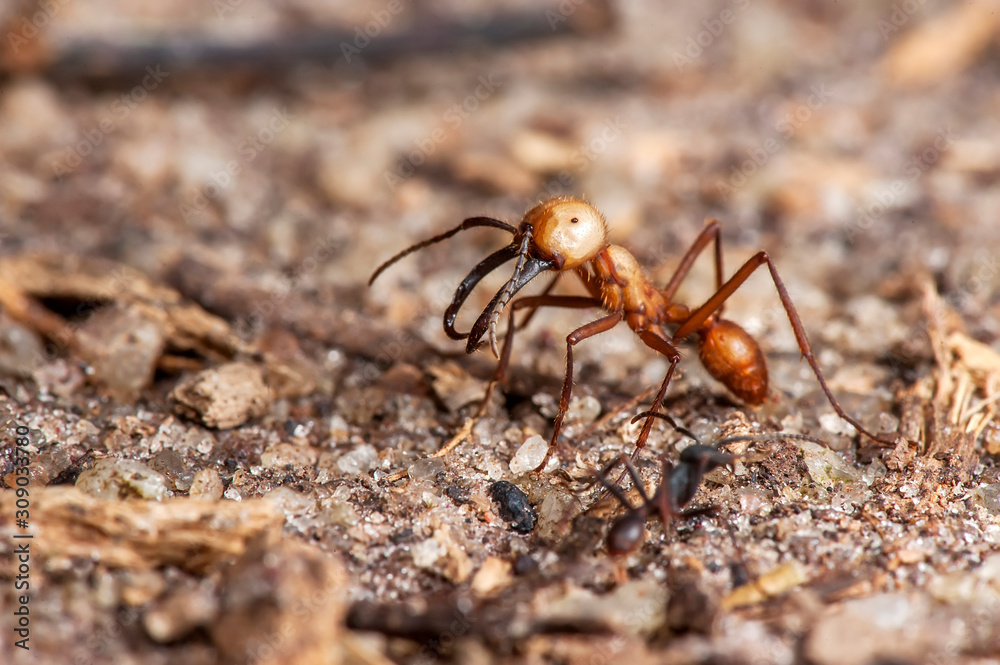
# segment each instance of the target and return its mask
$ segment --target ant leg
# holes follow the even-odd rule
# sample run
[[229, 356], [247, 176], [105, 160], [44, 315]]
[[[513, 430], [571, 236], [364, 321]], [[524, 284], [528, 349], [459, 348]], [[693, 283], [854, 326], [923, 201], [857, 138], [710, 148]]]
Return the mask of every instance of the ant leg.
[[691, 244], [665, 288], [660, 291], [667, 301], [671, 301], [677, 289], [690, 270], [696, 258], [710, 242], [714, 241], [715, 249], [715, 265], [716, 289], [722, 288], [723, 280], [723, 264], [721, 244], [721, 223], [715, 219], [709, 219], [699, 234]]
[[[670, 362], [669, 368], [650, 409], [639, 416], [644, 416], [646, 420], [636, 442], [636, 446], [630, 458], [632, 462], [636, 460], [650, 433], [655, 415], [661, 405], [670, 382], [675, 368], [680, 359], [680, 354], [671, 342], [650, 331], [646, 330], [639, 333], [640, 338], [649, 347], [667, 357]], [[624, 469], [616, 480], [616, 484], [620, 484], [626, 475]]]
[[[472, 418], [467, 419], [460, 431], [430, 457], [441, 457], [447, 455], [469, 436], [476, 421], [483, 416], [491, 400], [496, 384], [503, 381], [510, 360], [514, 328], [510, 328], [505, 339], [499, 362], [479, 408]], [[525, 297], [511, 303], [510, 321], [513, 325], [515, 310], [527, 307], [532, 307], [536, 308], [544, 306], [572, 308], [579, 308], [600, 307], [600, 301], [592, 298], [572, 296], [539, 295]]]
[[[544, 467], [557, 444], [560, 431], [568, 409], [572, 390], [573, 370], [573, 347], [581, 341], [611, 329], [621, 322], [624, 316], [624, 312], [615, 312], [586, 324], [575, 330], [566, 337], [567, 349], [567, 368], [561, 392], [559, 408], [553, 426], [553, 431], [546, 454], [536, 470]], [[553, 299], [558, 296], [548, 296]], [[581, 298], [585, 300], [592, 300], [587, 298]]]
[[641, 339], [647, 346], [668, 358], [670, 365], [660, 388], [655, 397], [652, 405], [648, 411], [649, 415], [644, 424], [636, 443], [636, 448], [631, 457], [632, 461], [636, 459], [640, 450], [644, 447], [653, 423], [653, 414], [659, 410], [676, 366], [680, 360], [680, 355], [677, 349], [671, 342], [651, 331], [647, 330], [639, 333]]
[[[619, 502], [627, 511], [634, 511], [635, 509], [628, 500], [625, 494], [619, 486], [610, 482], [607, 478], [607, 474], [619, 461], [626, 465], [628, 462], [627, 457], [621, 454], [617, 459], [595, 476], [598, 480]], [[646, 499], [644, 493], [642, 498]]]
[[[541, 307], [557, 307], [582, 309], [601, 306], [600, 301], [594, 298], [575, 296], [556, 296], [543, 294], [536, 296], [527, 296], [514, 301], [510, 306], [508, 330], [504, 340], [499, 360], [495, 371], [484, 397], [481, 407], [477, 413], [476, 418], [481, 417], [487, 408], [496, 385], [504, 382], [511, 355], [514, 332], [527, 324], [533, 314]], [[519, 328], [515, 326], [515, 312], [528, 307], [532, 308]]]
[[767, 266], [796, 338], [800, 351], [811, 367], [824, 393], [838, 415], [853, 426], [860, 433], [877, 442], [882, 441], [870, 432], [855, 419], [846, 413], [832, 393], [813, 354], [803, 326], [789, 295], [771, 259], [765, 251], [760, 251], [752, 257], [711, 297], [685, 320], [674, 333], [673, 342], [678, 341], [697, 331], [708, 319], [719, 311], [722, 305], [746, 280], [755, 270], [763, 265]]

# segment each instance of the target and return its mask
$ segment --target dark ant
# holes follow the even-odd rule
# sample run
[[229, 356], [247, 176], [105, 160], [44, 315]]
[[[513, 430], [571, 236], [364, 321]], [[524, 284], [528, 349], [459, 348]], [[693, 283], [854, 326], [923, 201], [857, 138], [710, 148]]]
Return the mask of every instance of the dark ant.
[[[723, 439], [710, 446], [705, 445], [689, 430], [679, 425], [667, 414], [644, 412], [634, 417], [632, 423], [644, 418], [659, 418], [665, 420], [676, 430], [696, 441], [680, 452], [679, 463], [676, 467], [664, 457], [661, 482], [651, 497], [646, 494], [641, 477], [630, 459], [623, 454], [596, 477], [627, 511], [612, 523], [606, 539], [606, 547], [613, 556], [625, 555], [637, 549], [645, 539], [645, 524], [650, 516], [658, 514], [665, 529], [675, 517], [683, 515], [682, 510], [693, 498], [704, 476], [716, 468], [731, 465], [743, 455], [720, 452], [720, 448], [732, 443], [784, 438], [806, 440], [826, 446], [825, 442], [807, 435], [781, 432], [771, 434], [734, 436]], [[633, 507], [618, 484], [608, 480], [607, 474], [619, 461], [624, 465], [642, 499], [641, 505]]]
[[[800, 319], [769, 255], [759, 250], [727, 281], [723, 281], [721, 226], [717, 220], [708, 220], [665, 287], [659, 290], [644, 274], [634, 257], [625, 248], [608, 243], [605, 218], [593, 206], [576, 198], [565, 196], [550, 199], [527, 211], [519, 227], [488, 217], [472, 217], [449, 231], [409, 247], [380, 265], [369, 279], [369, 285], [387, 268], [407, 255], [474, 227], [492, 227], [511, 233], [513, 242], [482, 260], [458, 286], [442, 321], [446, 334], [455, 340], [467, 339], [466, 353], [477, 351], [485, 334], [499, 362], [476, 418], [483, 414], [496, 384], [504, 382], [515, 330], [525, 325], [538, 308], [604, 309], [607, 314], [574, 330], [566, 337], [567, 366], [547, 455], [538, 468], [544, 466], [556, 445], [570, 402], [573, 379], [573, 347], [581, 341], [611, 329], [624, 320], [647, 346], [666, 357], [670, 364], [646, 418], [631, 457], [634, 461], [646, 442], [680, 357], [676, 344], [695, 335], [701, 361], [709, 373], [743, 401], [754, 406], [762, 404], [769, 390], [765, 359], [757, 342], [737, 324], [721, 317], [725, 302], [756, 269], [766, 264], [801, 350], [835, 412], [862, 434], [878, 442], [875, 436], [845, 412], [829, 389], [812, 352]], [[700, 252], [714, 242], [716, 291], [704, 304], [693, 309], [672, 299]], [[477, 318], [469, 333], [455, 330], [456, 317], [474, 287], [489, 273], [512, 259], [517, 259], [513, 274]], [[581, 280], [591, 296], [551, 295], [549, 291], [559, 276], [572, 270]], [[538, 275], [548, 270], [558, 273], [542, 294], [512, 300], [515, 294]], [[510, 303], [509, 328], [501, 350], [498, 354], [496, 328], [500, 316]], [[469, 420], [461, 433], [434, 456], [447, 454], [472, 430]], [[519, 326], [515, 326], [516, 311], [531, 308]]]

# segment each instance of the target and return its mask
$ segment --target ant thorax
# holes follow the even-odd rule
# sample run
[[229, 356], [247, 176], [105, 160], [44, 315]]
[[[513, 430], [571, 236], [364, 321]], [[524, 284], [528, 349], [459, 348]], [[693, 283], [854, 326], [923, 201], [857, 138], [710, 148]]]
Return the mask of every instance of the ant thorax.
[[665, 316], [668, 306], [667, 302], [645, 274], [632, 254], [626, 248], [616, 245], [608, 245], [593, 261], [597, 281], [601, 291], [600, 296], [603, 305], [607, 310], [624, 312], [627, 323], [634, 330], [644, 330], [650, 325], [657, 325], [666, 321]]

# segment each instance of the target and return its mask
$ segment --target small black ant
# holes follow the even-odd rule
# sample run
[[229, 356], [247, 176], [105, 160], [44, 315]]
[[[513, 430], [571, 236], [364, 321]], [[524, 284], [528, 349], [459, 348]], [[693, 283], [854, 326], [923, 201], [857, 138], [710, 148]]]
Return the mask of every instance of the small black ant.
[[[723, 439], [710, 446], [702, 444], [695, 434], [675, 422], [668, 414], [646, 412], [633, 417], [632, 423], [644, 418], [657, 418], [665, 420], [676, 430], [696, 442], [681, 451], [677, 467], [664, 457], [660, 483], [651, 498], [645, 491], [640, 475], [630, 459], [623, 455], [597, 475], [597, 479], [611, 492], [627, 511], [612, 522], [606, 540], [608, 553], [618, 556], [628, 554], [636, 550], [645, 539], [645, 525], [649, 517], [658, 514], [665, 528], [671, 524], [674, 517], [683, 515], [682, 510], [694, 497], [704, 476], [713, 470], [723, 466], [730, 466], [743, 455], [722, 452], [719, 448], [732, 443], [784, 438], [804, 440], [826, 445], [823, 441], [807, 435], [781, 432], [771, 434], [734, 436]], [[607, 474], [619, 461], [624, 465], [642, 499], [642, 503], [636, 507], [631, 504], [618, 484], [608, 480]]]

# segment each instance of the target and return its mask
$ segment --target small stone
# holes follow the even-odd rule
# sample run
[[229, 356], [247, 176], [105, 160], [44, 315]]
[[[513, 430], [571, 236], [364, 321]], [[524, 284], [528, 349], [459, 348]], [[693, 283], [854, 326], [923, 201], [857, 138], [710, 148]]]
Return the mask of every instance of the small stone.
[[222, 496], [224, 488], [221, 480], [218, 474], [214, 469], [207, 468], [197, 471], [194, 475], [189, 493], [190, 498], [203, 500], [216, 501], [220, 500]]
[[410, 553], [415, 566], [425, 569], [431, 569], [435, 567], [438, 560], [447, 553], [445, 548], [439, 543], [437, 539], [432, 537], [418, 543], [411, 547]]
[[845, 481], [857, 481], [861, 479], [861, 473], [847, 462], [838, 454], [824, 447], [809, 441], [799, 441], [798, 445], [802, 451], [803, 457], [810, 476], [817, 484], [824, 488]]
[[821, 427], [826, 431], [832, 434], [848, 436], [855, 433], [854, 427], [842, 419], [834, 412], [827, 412], [820, 415], [818, 419]]
[[496, 557], [488, 557], [473, 577], [470, 586], [473, 593], [479, 596], [488, 596], [493, 595], [510, 584], [512, 577], [512, 567], [510, 563]]
[[971, 491], [971, 495], [974, 502], [984, 507], [992, 514], [1000, 514], [1000, 483], [983, 484]]
[[340, 499], [333, 499], [322, 503], [322, 509], [325, 519], [332, 524], [337, 526], [348, 527], [355, 525], [361, 520], [355, 508], [350, 502]]
[[262, 415], [271, 407], [271, 396], [259, 367], [245, 363], [236, 362], [203, 371], [179, 384], [171, 393], [176, 411], [181, 415], [198, 419], [207, 426], [219, 429], [227, 429], [239, 426], [250, 419]]
[[566, 422], [592, 423], [597, 419], [600, 414], [602, 409], [600, 401], [595, 397], [589, 395], [581, 397], [575, 397], [571, 400], [567, 411], [566, 418]]
[[490, 496], [497, 505], [500, 517], [510, 524], [514, 530], [523, 533], [529, 533], [535, 526], [536, 518], [525, 493], [515, 485], [506, 481], [498, 481], [490, 487]]
[[165, 336], [160, 323], [148, 318], [130, 306], [112, 306], [100, 310], [86, 320], [77, 331], [77, 338], [82, 354], [93, 368], [96, 379], [114, 398], [125, 401], [131, 401], [138, 397], [139, 393], [152, 379], [156, 364], [164, 349]]
[[929, 609], [927, 597], [895, 593], [852, 600], [827, 609], [805, 639], [804, 652], [807, 661], [819, 665], [856, 665], [891, 660], [898, 662], [916, 661], [925, 662], [936, 646], [941, 647], [947, 634], [947, 627], [942, 625], [941, 630], [914, 630], [913, 627], [926, 625]]
[[550, 491], [542, 500], [538, 508], [539, 520], [538, 532], [540, 537], [547, 539], [558, 537], [560, 529], [566, 527], [569, 523], [568, 516], [576, 501], [575, 497], [567, 492]]
[[168, 487], [171, 483], [164, 475], [135, 460], [121, 459], [104, 459], [96, 461], [92, 468], [82, 472], [76, 482], [76, 487], [89, 495], [106, 500], [116, 500], [134, 497], [160, 501], [171, 495]]
[[885, 476], [887, 472], [887, 469], [885, 465], [879, 458], [875, 458], [867, 468], [862, 473], [862, 480], [869, 488], [876, 480]]
[[336, 463], [339, 470], [346, 475], [357, 476], [368, 472], [376, 466], [378, 462], [378, 457], [376, 449], [369, 444], [362, 444], [353, 450], [346, 453], [339, 458]]
[[183, 455], [173, 450], [167, 449], [160, 452], [148, 463], [151, 468], [162, 473], [173, 482], [174, 488], [181, 491], [189, 491], [193, 480], [193, 474]]
[[475, 468], [486, 473], [491, 481], [503, 480], [508, 474], [508, 467], [501, 462], [493, 453], [485, 453], [476, 458], [474, 462]]
[[286, 540], [272, 545], [255, 547], [221, 571], [218, 601], [222, 610], [207, 632], [217, 652], [219, 662], [236, 663], [253, 662], [257, 665], [274, 665], [294, 663], [335, 663], [344, 639], [345, 618], [348, 607], [349, 579], [335, 553], [322, 551], [317, 547]]
[[150, 638], [159, 643], [172, 642], [188, 634], [196, 628], [210, 624], [218, 614], [218, 602], [213, 592], [205, 584], [190, 588], [186, 588], [170, 593], [163, 599], [157, 601], [143, 616], [143, 625]]
[[433, 479], [438, 473], [445, 471], [445, 464], [443, 459], [430, 457], [418, 460], [408, 467], [408, 474], [411, 479], [417, 481]]
[[842, 484], [838, 490], [831, 499], [831, 506], [835, 509], [842, 510], [849, 513], [852, 509], [852, 506], [861, 506], [867, 499], [871, 493], [863, 482], [848, 482]]
[[538, 468], [542, 463], [548, 451], [548, 442], [542, 437], [536, 434], [528, 438], [519, 448], [511, 460], [509, 466], [511, 473], [516, 477]]
[[0, 313], [0, 373], [11, 376], [22, 377], [29, 377], [42, 365], [45, 357], [45, 350], [41, 340], [35, 332], [29, 328], [12, 319], [5, 313]]
[[280, 443], [269, 447], [261, 454], [261, 465], [266, 468], [298, 470], [304, 468], [310, 468], [315, 465], [317, 457], [317, 451], [307, 446], [302, 446], [285, 443]]

